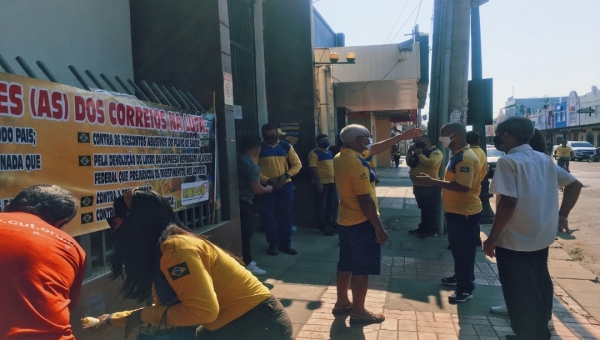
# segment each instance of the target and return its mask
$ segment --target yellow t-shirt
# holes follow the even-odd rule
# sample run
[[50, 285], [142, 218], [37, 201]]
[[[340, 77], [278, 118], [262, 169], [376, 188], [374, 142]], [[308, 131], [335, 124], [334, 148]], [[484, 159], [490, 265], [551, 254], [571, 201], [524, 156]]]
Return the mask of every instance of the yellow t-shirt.
[[555, 150], [555, 155], [558, 157], [570, 157], [570, 156], [573, 151], [573, 149], [569, 146], [568, 145], [564, 147], [561, 145], [562, 146], [558, 146]]
[[486, 175], [488, 171], [488, 168], [487, 157], [484, 151], [478, 146], [471, 146], [471, 150], [475, 153], [478, 158], [480, 162], [481, 167], [480, 176], [480, 182], [484, 180]]
[[364, 222], [368, 220], [361, 208], [357, 197], [363, 195], [369, 194], [375, 203], [378, 210], [378, 204], [375, 189], [375, 175], [361, 153], [348, 148], [342, 148], [339, 154], [336, 155], [333, 162], [336, 186], [340, 197], [338, 224], [342, 226], [352, 226]]
[[308, 161], [309, 167], [316, 168], [319, 178], [322, 184], [327, 184], [334, 183], [333, 155], [331, 151], [326, 149], [325, 150], [318, 148], [316, 148], [309, 153], [308, 157]]
[[425, 173], [431, 177], [435, 179], [439, 179], [439, 171], [443, 158], [443, 154], [439, 149], [435, 148], [436, 149], [425, 150], [424, 153], [429, 153], [429, 155], [422, 154], [418, 155], [419, 161], [415, 168], [411, 168], [409, 172], [412, 181], [415, 186], [422, 186], [413, 178], [421, 173]]
[[476, 214], [482, 211], [482, 205], [479, 197], [481, 189], [480, 173], [481, 167], [479, 160], [469, 146], [466, 146], [451, 157], [446, 168], [445, 176], [445, 180], [450, 182], [455, 181], [462, 186], [470, 188], [467, 192], [461, 192], [444, 189], [442, 190], [444, 207], [446, 212], [469, 216]]
[[[261, 145], [261, 151], [258, 157], [257, 163], [260, 169], [260, 175], [261, 183], [266, 183], [271, 178], [277, 178], [287, 173], [291, 177], [296, 175], [300, 170], [302, 166], [300, 159], [292, 146], [288, 143], [284, 141], [281, 141], [274, 146], [269, 145], [263, 142]], [[286, 183], [292, 181], [289, 177], [286, 182]]]
[[[257, 278], [228, 254], [203, 239], [186, 235], [171, 236], [161, 244], [160, 270], [165, 277], [166, 282], [175, 294], [180, 303], [174, 305], [167, 311], [167, 325], [172, 326], [182, 326], [203, 325], [210, 330], [217, 330], [241, 316], [271, 296], [269, 289], [262, 284]], [[157, 288], [153, 285], [155, 304], [142, 309], [141, 318], [144, 322], [154, 325], [158, 325], [167, 306], [162, 304], [158, 299]], [[124, 325], [128, 316], [131, 312], [114, 313], [110, 320], [112, 325]]]

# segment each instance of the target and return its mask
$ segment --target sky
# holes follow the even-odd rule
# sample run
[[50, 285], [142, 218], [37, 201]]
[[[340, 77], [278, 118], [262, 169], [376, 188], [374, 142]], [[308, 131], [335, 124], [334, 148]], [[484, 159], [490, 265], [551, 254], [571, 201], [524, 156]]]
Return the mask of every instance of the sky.
[[[494, 94], [493, 108], [494, 118], [506, 104], [506, 100], [513, 95], [517, 98], [567, 96], [574, 90], [581, 96], [590, 92], [593, 85], [600, 87], [600, 0], [490, 0], [480, 7], [483, 72], [483, 78], [493, 78]], [[347, 46], [375, 45], [407, 41], [415, 24], [419, 25], [419, 31], [430, 34], [430, 46], [433, 33], [432, 23], [434, 0], [313, 0], [314, 6], [325, 19], [334, 31], [344, 33]], [[428, 102], [423, 113], [428, 111]]]

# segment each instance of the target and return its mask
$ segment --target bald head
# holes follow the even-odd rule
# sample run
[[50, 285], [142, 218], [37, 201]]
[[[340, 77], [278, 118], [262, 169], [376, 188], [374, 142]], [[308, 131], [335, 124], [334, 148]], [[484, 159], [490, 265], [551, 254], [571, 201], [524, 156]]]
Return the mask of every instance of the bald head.
[[455, 134], [461, 136], [464, 140], [466, 137], [466, 132], [467, 134], [466, 128], [465, 126], [457, 122], [452, 122], [447, 124], [446, 124], [441, 128], [442, 135], [448, 136], [454, 133]]
[[458, 122], [453, 122], [443, 125], [440, 132], [440, 140], [449, 138], [450, 142], [445, 146], [454, 152], [463, 148], [467, 145], [466, 140], [466, 127]]

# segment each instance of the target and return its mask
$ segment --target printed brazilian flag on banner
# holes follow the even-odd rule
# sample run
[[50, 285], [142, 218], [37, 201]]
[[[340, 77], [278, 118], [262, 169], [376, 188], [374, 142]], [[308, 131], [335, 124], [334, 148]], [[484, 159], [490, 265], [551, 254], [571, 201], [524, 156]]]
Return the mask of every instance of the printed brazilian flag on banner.
[[112, 202], [125, 191], [133, 187], [149, 187], [165, 196], [177, 210], [211, 199], [215, 178], [215, 115], [141, 101], [132, 96], [105, 92], [92, 92], [59, 84], [0, 72], [0, 196], [1, 209], [22, 189], [33, 184], [48, 183], [59, 185], [73, 192], [81, 202], [77, 217], [63, 229], [74, 236], [108, 228], [105, 219], [112, 216]]

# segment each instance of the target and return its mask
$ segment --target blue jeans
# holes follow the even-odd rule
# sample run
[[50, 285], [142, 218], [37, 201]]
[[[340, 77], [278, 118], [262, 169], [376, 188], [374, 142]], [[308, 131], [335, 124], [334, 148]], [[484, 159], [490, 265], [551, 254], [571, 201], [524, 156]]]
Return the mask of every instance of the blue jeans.
[[330, 226], [337, 224], [337, 209], [334, 210], [334, 206], [340, 203], [336, 200], [337, 196], [337, 192], [336, 188], [335, 183], [329, 183], [327, 184], [323, 184], [323, 191], [321, 192], [316, 191], [315, 208], [316, 215], [319, 225], [320, 229]]
[[495, 249], [500, 280], [504, 297], [508, 310], [512, 328], [518, 339], [537, 340], [543, 340], [550, 339], [551, 335], [547, 327], [548, 320], [552, 317], [553, 286], [547, 266], [548, 248], [530, 252], [518, 251], [497, 247]]
[[274, 189], [271, 194], [265, 194], [261, 196], [260, 215], [269, 248], [290, 247], [291, 243], [292, 221], [293, 187], [292, 182], [288, 182], [282, 187], [278, 189]]
[[474, 215], [469, 216], [450, 213], [445, 214], [447, 225], [448, 237], [454, 261], [455, 276], [457, 281], [456, 291], [461, 293], [466, 292], [471, 293], [475, 288], [475, 277], [474, 272], [477, 237], [477, 231], [481, 218], [481, 212]]
[[441, 197], [441, 188], [433, 186], [414, 186], [413, 191], [417, 204], [421, 212], [421, 222], [418, 227], [419, 230], [428, 233], [438, 233], [438, 222]]

